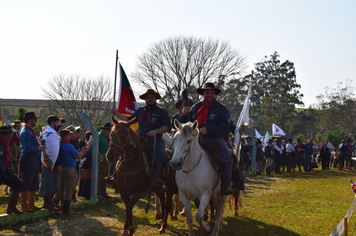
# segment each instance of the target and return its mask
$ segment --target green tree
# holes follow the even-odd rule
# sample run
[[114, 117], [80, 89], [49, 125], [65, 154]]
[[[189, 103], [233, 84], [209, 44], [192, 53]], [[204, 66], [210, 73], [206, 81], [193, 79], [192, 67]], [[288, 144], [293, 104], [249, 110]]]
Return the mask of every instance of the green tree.
[[253, 79], [254, 77], [254, 95], [251, 99], [256, 107], [261, 103], [260, 109], [255, 109], [260, 115], [257, 117], [262, 121], [264, 125], [269, 125], [272, 123], [277, 123], [284, 131], [286, 121], [292, 118], [295, 113], [295, 105], [303, 105], [302, 99], [303, 95], [299, 91], [301, 86], [297, 83], [294, 65], [295, 64], [287, 60], [281, 64], [278, 53], [274, 52], [269, 58], [266, 56], [263, 61], [256, 64]]
[[28, 111], [27, 109], [23, 107], [19, 107], [15, 113], [15, 114], [17, 118], [15, 119], [22, 120], [24, 118], [24, 114], [28, 112]]
[[[351, 137], [356, 137], [356, 97], [354, 92], [355, 88], [351, 86], [351, 81], [347, 80], [346, 83], [339, 82], [336, 88], [331, 89], [328, 87], [325, 88], [325, 93], [317, 96], [318, 100], [317, 108], [319, 108], [322, 112], [322, 123], [325, 130], [330, 130], [341, 131]], [[337, 141], [340, 142], [340, 140]]]

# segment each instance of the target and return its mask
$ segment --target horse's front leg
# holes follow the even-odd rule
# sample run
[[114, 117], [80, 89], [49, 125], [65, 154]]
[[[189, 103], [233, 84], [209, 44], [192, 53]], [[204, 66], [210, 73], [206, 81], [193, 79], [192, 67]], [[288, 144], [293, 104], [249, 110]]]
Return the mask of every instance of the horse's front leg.
[[154, 194], [155, 198], [155, 207], [156, 215], [155, 213], [156, 220], [162, 219], [161, 203], [160, 198], [156, 195], [158, 194]]
[[179, 196], [180, 195], [176, 194], [173, 196], [174, 204], [175, 202], [175, 207], [174, 212], [171, 218], [173, 219], [171, 220], [178, 220], [178, 210]]
[[201, 230], [206, 234], [210, 232], [210, 226], [205, 223], [204, 220], [204, 214], [207, 207], [209, 203], [210, 198], [210, 194], [205, 194], [199, 198], [200, 200], [200, 202], [198, 210], [195, 217], [196, 221], [199, 223], [200, 227]]
[[[126, 213], [124, 224], [124, 229], [122, 235], [122, 236], [126, 236], [129, 235], [129, 227], [128, 218], [128, 214]], [[127, 205], [128, 206], [130, 201], [130, 197], [129, 194], [121, 193], [120, 194], [122, 199], [125, 205], [125, 209], [127, 209]]]
[[180, 193], [179, 194], [180, 196], [184, 206], [186, 219], [188, 224], [189, 230], [189, 236], [193, 236], [194, 235], [193, 222], [193, 218], [191, 210], [191, 203], [189, 198], [188, 198], [184, 195]]
[[131, 198], [129, 202], [126, 206], [126, 212], [127, 222], [130, 234], [130, 236], [131, 236], [134, 234], [135, 228], [134, 230], [133, 220], [133, 216], [132, 212], [133, 208], [134, 207], [141, 196], [145, 191], [144, 189], [140, 189], [142, 190], [138, 190], [135, 194], [131, 196]]
[[219, 231], [222, 227], [222, 218], [226, 201], [227, 200], [227, 196], [220, 196], [219, 198], [219, 202], [216, 211], [216, 224], [213, 231], [211, 235], [213, 236], [217, 236], [219, 233]]

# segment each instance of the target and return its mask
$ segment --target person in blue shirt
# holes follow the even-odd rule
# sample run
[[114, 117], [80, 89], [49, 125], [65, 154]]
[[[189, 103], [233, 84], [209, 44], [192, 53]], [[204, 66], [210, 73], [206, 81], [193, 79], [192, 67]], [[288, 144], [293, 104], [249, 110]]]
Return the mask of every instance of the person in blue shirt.
[[120, 113], [114, 108], [111, 109], [112, 115], [117, 117], [121, 120], [125, 121], [132, 120], [139, 123], [138, 134], [140, 138], [144, 138], [153, 151], [154, 142], [154, 138], [156, 135], [156, 148], [155, 152], [154, 169], [154, 185], [157, 187], [163, 187], [164, 183], [161, 179], [163, 170], [166, 164], [165, 155], [165, 144], [162, 138], [162, 133], [169, 132], [171, 129], [171, 123], [170, 118], [167, 111], [161, 107], [157, 106], [156, 100], [161, 98], [160, 94], [149, 87], [144, 94], [140, 95], [141, 99], [145, 100], [146, 106], [138, 108], [136, 112], [129, 117], [126, 116]]
[[12, 189], [7, 209], [7, 214], [13, 214], [11, 213], [19, 214], [24, 212], [16, 208], [18, 200], [21, 189], [22, 191], [23, 184], [21, 180], [14, 174], [14, 168], [10, 159], [9, 148], [9, 142], [12, 136], [13, 131], [11, 126], [1, 126], [0, 129], [0, 184], [4, 183]]
[[25, 125], [21, 131], [20, 136], [20, 140], [22, 151], [20, 159], [20, 164], [21, 178], [23, 182], [23, 189], [21, 193], [21, 209], [25, 212], [33, 212], [40, 209], [34, 205], [34, 201], [35, 193], [39, 188], [39, 177], [38, 173], [39, 167], [40, 152], [45, 149], [46, 149], [47, 145], [40, 145], [36, 136], [36, 133], [33, 129], [37, 122], [37, 118], [34, 112], [29, 112], [24, 114], [24, 119]]
[[214, 83], [205, 83], [202, 87], [197, 89], [197, 92], [204, 97], [203, 101], [197, 103], [190, 107], [184, 107], [180, 121], [182, 123], [189, 121], [193, 122], [197, 119], [199, 131], [202, 135], [214, 140], [219, 150], [221, 165], [221, 190], [220, 194], [225, 195], [229, 195], [233, 193], [230, 187], [230, 183], [232, 171], [233, 158], [227, 145], [223, 139], [229, 131], [230, 125], [230, 114], [227, 108], [216, 100], [216, 96], [222, 91], [215, 87]]
[[306, 171], [311, 171], [313, 170], [311, 165], [311, 161], [313, 153], [313, 141], [311, 140], [309, 140], [307, 144], [304, 144], [305, 149], [306, 163], [306, 167], [307, 167]]
[[58, 190], [54, 197], [54, 202], [57, 203], [63, 198], [64, 199], [63, 203], [62, 214], [75, 214], [70, 210], [70, 206], [73, 192], [76, 182], [76, 160], [82, 158], [84, 154], [88, 151], [88, 147], [83, 147], [80, 153], [76, 150], [74, 146], [70, 143], [72, 131], [65, 129], [60, 131], [61, 141], [60, 150], [62, 157], [62, 161], [61, 163], [62, 169], [60, 173], [60, 181], [59, 185]]

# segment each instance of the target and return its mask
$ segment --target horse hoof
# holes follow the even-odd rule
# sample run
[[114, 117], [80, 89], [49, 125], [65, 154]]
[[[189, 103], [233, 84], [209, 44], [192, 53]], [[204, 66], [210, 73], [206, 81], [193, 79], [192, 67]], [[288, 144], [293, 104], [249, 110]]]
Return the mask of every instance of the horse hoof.
[[184, 217], [186, 216], [185, 212], [181, 212], [180, 215]]
[[216, 222], [216, 218], [214, 214], [212, 217], [211, 215], [210, 223], [214, 224]]
[[161, 227], [159, 231], [160, 235], [161, 234], [165, 233], [165, 228]]
[[162, 213], [157, 213], [156, 216], [156, 220], [161, 220], [162, 218]]
[[211, 230], [210, 226], [206, 225], [205, 227], [201, 227], [201, 231], [202, 230], [204, 234], [210, 234]]
[[237, 218], [239, 214], [238, 213], [238, 212], [235, 212], [234, 214]]
[[171, 220], [178, 220], [178, 219], [177, 215], [172, 215], [171, 218]]

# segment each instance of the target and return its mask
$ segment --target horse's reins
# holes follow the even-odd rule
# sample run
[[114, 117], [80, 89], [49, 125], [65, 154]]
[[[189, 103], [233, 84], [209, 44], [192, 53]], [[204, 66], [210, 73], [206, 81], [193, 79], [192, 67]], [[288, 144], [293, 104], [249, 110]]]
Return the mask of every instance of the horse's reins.
[[[203, 148], [201, 148], [201, 153], [198, 161], [190, 170], [186, 171], [183, 170], [183, 165], [182, 168], [182, 172], [186, 173], [186, 174], [193, 170], [200, 162], [202, 158], [202, 155], [204, 151], [203, 152]], [[190, 145], [187, 151], [186, 156], [187, 158], [187, 156], [190, 152], [191, 147], [192, 143], [190, 143]], [[202, 136], [200, 136], [201, 140], [202, 143]]]
[[[134, 142], [131, 137], [130, 133], [129, 131], [125, 142], [122, 146], [118, 133], [116, 131], [115, 134], [118, 140], [119, 144], [113, 143], [111, 139], [109, 145], [112, 145], [118, 147], [122, 152], [122, 156], [126, 157], [126, 150], [125, 146], [128, 144], [131, 144], [136, 150], [137, 153], [137, 151], [136, 146]], [[125, 176], [125, 180], [127, 175], [130, 175], [135, 174], [145, 169], [148, 165], [147, 163], [144, 167], [136, 171], [130, 172], [122, 172], [118, 166], [117, 170], [122, 174]], [[120, 158], [119, 161], [120, 162], [124, 163], [134, 159], [133, 158], [135, 157], [136, 153], [135, 154], [131, 156], [133, 157], [129, 159], [124, 158]]]

